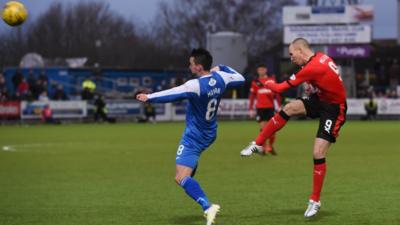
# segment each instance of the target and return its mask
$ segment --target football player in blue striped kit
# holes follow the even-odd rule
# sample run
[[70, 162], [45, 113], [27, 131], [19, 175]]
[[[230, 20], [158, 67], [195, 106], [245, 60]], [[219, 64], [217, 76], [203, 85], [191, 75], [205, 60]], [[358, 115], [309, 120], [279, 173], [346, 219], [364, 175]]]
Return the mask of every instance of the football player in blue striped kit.
[[198, 203], [202, 208], [207, 219], [207, 225], [213, 224], [215, 218], [220, 209], [219, 204], [212, 204], [208, 199], [197, 180], [193, 178], [201, 153], [215, 141], [217, 132], [217, 124], [216, 117], [221, 97], [226, 89], [243, 85], [245, 80], [243, 76], [228, 66], [220, 65], [211, 69], [212, 61], [212, 56], [207, 50], [199, 48], [193, 50], [189, 58], [190, 68], [191, 72], [199, 77], [190, 80], [180, 86], [166, 90], [149, 94], [137, 94], [136, 99], [143, 102], [160, 103], [172, 102], [187, 99], [188, 101], [186, 112], [186, 127], [176, 153], [176, 172], [175, 179], [176, 183], [182, 187], [188, 195]]

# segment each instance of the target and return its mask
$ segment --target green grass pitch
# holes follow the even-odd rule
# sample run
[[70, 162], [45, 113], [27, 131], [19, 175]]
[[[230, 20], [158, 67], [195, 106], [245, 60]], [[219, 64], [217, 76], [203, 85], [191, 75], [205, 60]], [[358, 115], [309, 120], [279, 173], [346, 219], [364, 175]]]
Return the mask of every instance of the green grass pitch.
[[[174, 183], [175, 152], [184, 127], [184, 123], [160, 123], [156, 124], [92, 124], [49, 126], [0, 126], [0, 225], [197, 225], [206, 224], [200, 207], [185, 195], [184, 191]], [[220, 122], [217, 141], [202, 155], [196, 177], [212, 202], [219, 203], [223, 209], [217, 219], [217, 224], [242, 225], [293, 225], [297, 224], [352, 225], [399, 225], [400, 221], [400, 121], [372, 122], [348, 121], [343, 128], [337, 143], [333, 145], [327, 157], [328, 169], [321, 201], [322, 207], [320, 212], [315, 218], [305, 219], [303, 215], [312, 184], [312, 146], [318, 124], [314, 121], [290, 121], [285, 128], [278, 133], [276, 147], [279, 153], [277, 157], [256, 155], [249, 158], [241, 158], [238, 153], [258, 132], [257, 124], [253, 122]]]

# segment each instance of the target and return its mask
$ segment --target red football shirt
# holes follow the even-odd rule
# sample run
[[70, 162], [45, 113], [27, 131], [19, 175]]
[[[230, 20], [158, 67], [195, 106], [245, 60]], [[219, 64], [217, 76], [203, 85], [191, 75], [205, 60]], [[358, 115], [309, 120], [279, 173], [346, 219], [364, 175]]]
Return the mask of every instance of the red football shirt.
[[292, 86], [296, 86], [304, 82], [311, 84], [315, 89], [316, 87], [316, 92], [320, 99], [322, 101], [335, 104], [341, 104], [346, 102], [346, 92], [341, 78], [339, 74], [339, 71], [336, 65], [330, 57], [322, 53], [318, 53], [312, 57], [307, 64], [302, 67], [301, 70], [291, 76], [289, 80], [287, 80], [288, 84]]
[[272, 77], [266, 77], [262, 78], [257, 78], [257, 80], [253, 81], [251, 85], [250, 91], [249, 102], [249, 110], [253, 109], [254, 105], [254, 101], [256, 98], [256, 108], [274, 108], [274, 99], [277, 99], [278, 103], [279, 103], [278, 95], [271, 90], [259, 84], [264, 84], [266, 81], [271, 80], [275, 81], [276, 80]]

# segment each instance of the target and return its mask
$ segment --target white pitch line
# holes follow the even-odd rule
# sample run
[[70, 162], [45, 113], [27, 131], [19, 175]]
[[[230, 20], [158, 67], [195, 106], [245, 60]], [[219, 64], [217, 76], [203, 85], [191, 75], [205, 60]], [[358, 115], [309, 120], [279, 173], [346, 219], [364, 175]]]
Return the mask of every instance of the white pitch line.
[[9, 145], [4, 145], [2, 148], [3, 151], [16, 151], [17, 149], [30, 148], [34, 148], [49, 147], [57, 145], [59, 145], [62, 143], [33, 143], [29, 144], [25, 144]]
[[[61, 146], [72, 146], [80, 144], [87, 144], [87, 142], [60, 142], [54, 143], [37, 143], [17, 144], [2, 145], [2, 150], [7, 152], [26, 151], [32, 150], [33, 151], [41, 151], [40, 147], [41, 148], [45, 148]], [[95, 143], [98, 144], [100, 143]]]
[[2, 150], [5, 151], [15, 151], [15, 148], [12, 146], [6, 145], [2, 147]]

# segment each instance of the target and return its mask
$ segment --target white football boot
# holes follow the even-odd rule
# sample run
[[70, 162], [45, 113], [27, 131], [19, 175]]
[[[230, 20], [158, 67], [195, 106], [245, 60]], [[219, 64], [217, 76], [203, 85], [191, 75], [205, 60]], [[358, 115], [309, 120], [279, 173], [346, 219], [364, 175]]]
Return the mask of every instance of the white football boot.
[[258, 153], [263, 154], [264, 152], [263, 147], [256, 144], [255, 141], [252, 141], [247, 147], [243, 149], [240, 153], [241, 156], [250, 156], [254, 153]]
[[321, 207], [321, 203], [319, 200], [318, 202], [311, 200], [309, 200], [307, 209], [304, 214], [305, 217], [310, 217], [315, 216], [320, 209]]
[[207, 221], [206, 225], [211, 225], [215, 223], [215, 219], [217, 214], [220, 210], [220, 206], [216, 204], [212, 204], [205, 212], [204, 210], [204, 217], [206, 217]]

